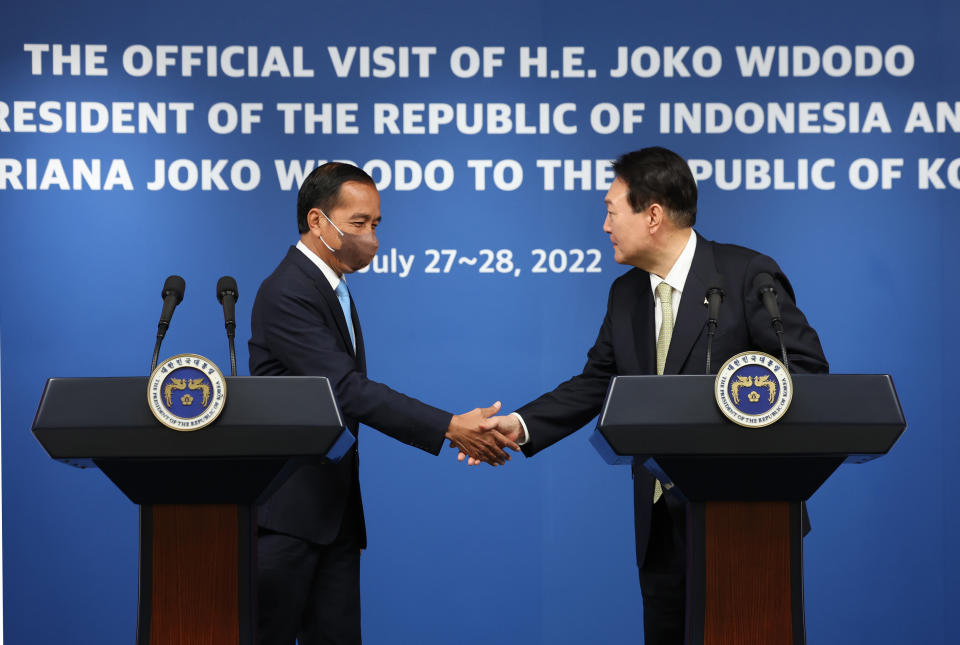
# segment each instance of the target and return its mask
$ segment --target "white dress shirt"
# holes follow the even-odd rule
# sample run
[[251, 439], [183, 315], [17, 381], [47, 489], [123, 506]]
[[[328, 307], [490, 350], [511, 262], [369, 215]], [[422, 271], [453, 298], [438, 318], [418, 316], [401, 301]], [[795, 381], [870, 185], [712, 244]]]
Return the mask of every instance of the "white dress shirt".
[[672, 309], [675, 321], [686, 280], [690, 270], [696, 248], [697, 236], [691, 229], [689, 238], [683, 250], [666, 276], [662, 278], [654, 274], [650, 273], [650, 281], [655, 307], [655, 323], [656, 337], [659, 337], [663, 316], [662, 307], [659, 299], [656, 295], [656, 288], [664, 281], [672, 287]]
[[312, 251], [301, 240], [297, 242], [296, 247], [299, 250], [319, 268], [330, 284], [331, 288], [335, 291], [341, 281], [345, 282], [345, 278], [341, 278], [334, 270]]

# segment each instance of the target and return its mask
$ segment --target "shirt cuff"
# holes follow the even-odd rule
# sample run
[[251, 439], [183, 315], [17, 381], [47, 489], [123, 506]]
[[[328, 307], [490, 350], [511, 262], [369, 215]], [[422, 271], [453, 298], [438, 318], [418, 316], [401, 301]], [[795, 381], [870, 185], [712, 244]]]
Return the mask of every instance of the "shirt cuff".
[[530, 438], [529, 432], [525, 423], [521, 415], [519, 415], [516, 411], [511, 414], [516, 417], [519, 421], [521, 425], [523, 431], [523, 435], [520, 441], [515, 442], [521, 446], [525, 445], [529, 442]]

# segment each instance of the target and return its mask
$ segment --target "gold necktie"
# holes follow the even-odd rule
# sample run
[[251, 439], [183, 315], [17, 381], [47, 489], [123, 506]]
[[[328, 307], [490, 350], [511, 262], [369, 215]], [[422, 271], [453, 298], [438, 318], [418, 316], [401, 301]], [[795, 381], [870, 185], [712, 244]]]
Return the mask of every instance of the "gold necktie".
[[[672, 335], [674, 320], [672, 305], [672, 287], [665, 282], [661, 282], [656, 288], [656, 293], [661, 306], [662, 320], [657, 340], [657, 375], [663, 375], [668, 351]], [[663, 488], [661, 482], [657, 479], [655, 483], [653, 502], [657, 502], [663, 494]]]

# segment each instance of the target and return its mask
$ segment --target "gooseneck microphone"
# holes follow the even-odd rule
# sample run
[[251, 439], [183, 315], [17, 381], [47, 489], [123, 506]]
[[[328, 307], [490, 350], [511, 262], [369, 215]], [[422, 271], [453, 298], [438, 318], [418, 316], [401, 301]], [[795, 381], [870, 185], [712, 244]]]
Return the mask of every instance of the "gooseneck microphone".
[[718, 326], [720, 307], [725, 294], [723, 290], [723, 277], [718, 274], [711, 281], [712, 286], [708, 288], [705, 298], [706, 298], [708, 309], [707, 336], [708, 334], [706, 357], [705, 373], [709, 375], [711, 371], [712, 342]]
[[217, 283], [217, 298], [223, 307], [224, 317], [229, 349], [231, 369], [231, 376], [237, 376], [236, 363], [236, 359], [234, 339], [235, 335], [235, 307], [238, 297], [238, 289], [236, 281], [233, 277], [227, 276], [222, 276]]
[[777, 301], [777, 293], [773, 277], [768, 273], [763, 272], [757, 275], [754, 280], [753, 287], [758, 290], [762, 301], [771, 319], [771, 324], [777, 335], [781, 350], [784, 365], [789, 372], [789, 363], [783, 339], [783, 325], [781, 320], [779, 307]]
[[169, 326], [174, 311], [183, 299], [185, 291], [185, 282], [182, 277], [175, 275], [170, 275], [165, 282], [161, 294], [163, 301], [163, 306], [158, 326], [157, 336], [150, 370], [151, 374], [155, 368], [158, 361], [160, 346]]

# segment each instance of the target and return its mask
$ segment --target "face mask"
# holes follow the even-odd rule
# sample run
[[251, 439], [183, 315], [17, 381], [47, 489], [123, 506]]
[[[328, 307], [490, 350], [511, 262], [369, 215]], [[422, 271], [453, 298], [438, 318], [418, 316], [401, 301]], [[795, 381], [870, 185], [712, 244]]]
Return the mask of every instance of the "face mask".
[[321, 209], [321, 213], [339, 234], [341, 239], [340, 249], [334, 250], [320, 236], [321, 241], [328, 250], [336, 256], [338, 260], [353, 272], [366, 267], [372, 260], [378, 249], [379, 244], [374, 232], [359, 234], [346, 234], [337, 227]]

